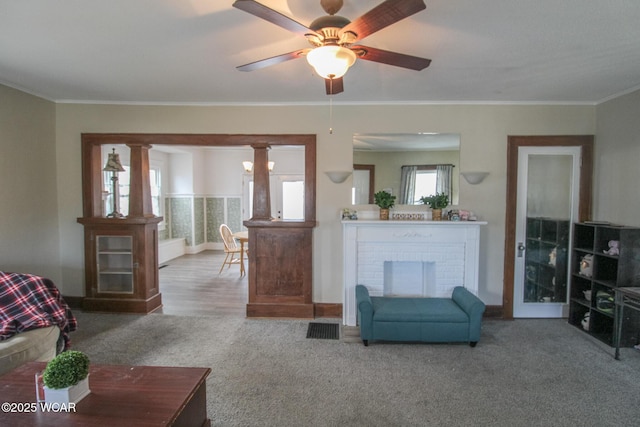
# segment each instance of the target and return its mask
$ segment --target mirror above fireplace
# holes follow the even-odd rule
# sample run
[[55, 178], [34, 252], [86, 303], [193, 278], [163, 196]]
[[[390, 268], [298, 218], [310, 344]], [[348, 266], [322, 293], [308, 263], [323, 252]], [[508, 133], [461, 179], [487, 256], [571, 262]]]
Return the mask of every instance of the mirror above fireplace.
[[[451, 205], [457, 205], [459, 198], [459, 178], [460, 174], [459, 165], [460, 135], [455, 133], [424, 133], [392, 133], [388, 134], [372, 133], [361, 133], [353, 135], [353, 158], [354, 168], [352, 200], [353, 205], [372, 204], [371, 196], [375, 191], [386, 190], [395, 195], [399, 195], [401, 182], [401, 166], [413, 165], [433, 171], [437, 165], [453, 165], [453, 171], [451, 178]], [[418, 197], [430, 194], [417, 194]]]

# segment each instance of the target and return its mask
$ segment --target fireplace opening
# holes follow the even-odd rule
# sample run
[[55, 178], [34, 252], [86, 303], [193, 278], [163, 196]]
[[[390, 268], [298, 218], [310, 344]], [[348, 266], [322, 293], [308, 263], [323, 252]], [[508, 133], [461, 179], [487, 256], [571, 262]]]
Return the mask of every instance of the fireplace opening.
[[431, 297], [436, 296], [436, 262], [414, 261], [384, 261], [383, 272], [383, 296], [390, 296], [417, 297]]

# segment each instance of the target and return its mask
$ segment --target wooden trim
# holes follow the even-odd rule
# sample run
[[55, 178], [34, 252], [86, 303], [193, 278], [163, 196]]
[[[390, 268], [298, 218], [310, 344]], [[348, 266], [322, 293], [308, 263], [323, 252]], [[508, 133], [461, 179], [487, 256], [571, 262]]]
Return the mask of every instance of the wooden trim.
[[101, 145], [110, 144], [120, 145], [129, 144], [170, 145], [203, 147], [212, 146], [217, 147], [232, 146], [250, 146], [260, 144], [272, 146], [305, 146], [305, 221], [316, 221], [316, 135], [310, 134], [166, 134], [144, 133], [83, 133], [81, 137], [82, 141], [83, 217], [101, 217], [102, 213]]
[[[257, 237], [262, 232], [270, 229], [270, 238], [277, 240], [278, 248], [287, 248], [288, 237], [300, 247], [288, 250], [287, 255], [304, 254], [304, 263], [290, 267], [299, 273], [294, 281], [287, 277], [292, 271], [279, 271], [278, 259], [269, 266], [263, 259], [260, 265], [265, 271], [257, 271], [254, 264], [249, 271], [249, 302], [246, 314], [258, 316], [313, 317], [314, 309], [311, 299], [312, 291], [312, 228], [316, 226], [316, 136], [309, 134], [260, 134], [256, 135], [228, 134], [156, 134], [118, 133], [106, 134], [84, 133], [82, 137], [83, 189], [83, 218], [77, 220], [82, 223], [92, 220], [103, 221], [101, 204], [102, 184], [101, 146], [107, 144], [126, 145], [141, 152], [151, 146], [168, 145], [205, 147], [210, 146], [252, 146], [256, 154], [265, 148], [265, 155], [259, 158], [266, 161], [266, 148], [270, 146], [303, 146], [305, 150], [305, 178], [304, 221], [272, 221], [264, 211], [257, 211], [262, 215], [243, 223], [249, 228], [249, 253], [257, 254], [264, 244]], [[131, 212], [135, 216], [145, 217], [148, 213], [147, 196], [144, 189], [137, 189], [138, 196], [143, 199], [138, 207]], [[269, 194], [267, 193], [263, 203], [254, 204], [254, 210], [263, 206], [268, 206]], [[288, 286], [287, 295], [278, 295], [277, 286]], [[156, 252], [147, 256], [157, 259], [157, 243], [146, 250]], [[84, 305], [97, 308], [98, 301], [89, 301], [85, 298]], [[144, 174], [144, 156], [139, 156], [140, 173]], [[309, 236], [304, 240], [297, 238], [302, 233]], [[87, 275], [91, 272], [88, 266], [92, 261], [88, 261], [86, 267]], [[250, 264], [255, 262], [255, 255], [248, 260]], [[139, 181], [144, 185], [143, 176], [139, 175]], [[262, 187], [262, 191], [268, 192], [268, 187]], [[139, 311], [136, 306], [132, 311]]]
[[314, 303], [315, 310], [315, 318], [342, 318], [343, 314], [342, 307], [342, 303]]
[[544, 147], [563, 146], [580, 146], [582, 153], [582, 165], [580, 173], [580, 188], [578, 213], [579, 221], [591, 220], [592, 203], [593, 147], [594, 139], [593, 135], [581, 135], [573, 136], [508, 136], [507, 157], [507, 182], [505, 228], [504, 263], [503, 278], [503, 302], [504, 318], [513, 320], [513, 314], [515, 247], [517, 188], [518, 162], [518, 152], [520, 147], [540, 146]]
[[85, 297], [83, 300], [83, 309], [87, 311], [110, 312], [136, 313], [145, 314], [152, 312], [162, 306], [161, 295], [162, 294], [158, 293], [153, 296], [145, 300], [138, 299], [134, 299], [98, 298], [93, 298]]
[[67, 296], [63, 295], [63, 299], [71, 309], [82, 309], [84, 297], [72, 296]]
[[284, 303], [280, 304], [274, 303], [267, 304], [251, 303], [247, 303], [247, 317], [252, 318], [258, 317], [269, 318], [295, 318], [314, 319], [314, 304], [300, 304]]
[[504, 318], [504, 313], [503, 306], [499, 305], [492, 305], [490, 306], [486, 306], [485, 311], [483, 315], [483, 318], [487, 318], [496, 319]]
[[129, 204], [128, 217], [154, 217], [152, 206], [152, 201], [149, 171], [150, 171], [149, 154], [150, 145], [146, 144], [141, 144], [127, 143], [130, 150], [130, 165]]

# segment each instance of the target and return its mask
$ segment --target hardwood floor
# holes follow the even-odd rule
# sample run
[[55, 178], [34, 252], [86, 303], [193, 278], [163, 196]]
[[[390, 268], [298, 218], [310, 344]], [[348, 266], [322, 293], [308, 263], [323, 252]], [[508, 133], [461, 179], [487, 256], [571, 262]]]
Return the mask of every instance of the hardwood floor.
[[218, 274], [224, 259], [224, 252], [210, 250], [195, 254], [182, 256], [168, 261], [162, 265], [159, 271], [159, 286], [162, 297], [163, 306], [156, 312], [175, 315], [199, 315], [222, 314], [234, 315], [245, 317], [248, 298], [248, 282], [247, 275], [241, 277], [239, 265], [225, 266], [222, 272]]

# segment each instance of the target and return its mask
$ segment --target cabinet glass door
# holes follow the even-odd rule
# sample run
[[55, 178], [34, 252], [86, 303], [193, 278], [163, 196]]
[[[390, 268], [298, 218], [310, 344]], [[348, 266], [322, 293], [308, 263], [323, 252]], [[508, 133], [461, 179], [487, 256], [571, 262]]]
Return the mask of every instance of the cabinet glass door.
[[97, 289], [98, 293], [123, 293], [132, 294], [134, 291], [133, 274], [133, 245], [131, 236], [103, 236], [97, 236], [97, 270], [98, 274], [97, 281]]
[[580, 161], [580, 147], [520, 147], [518, 159], [518, 184], [514, 281], [514, 317], [544, 318], [565, 316], [568, 311], [568, 297], [569, 269], [567, 260], [571, 237], [571, 222], [577, 221], [578, 209]]

